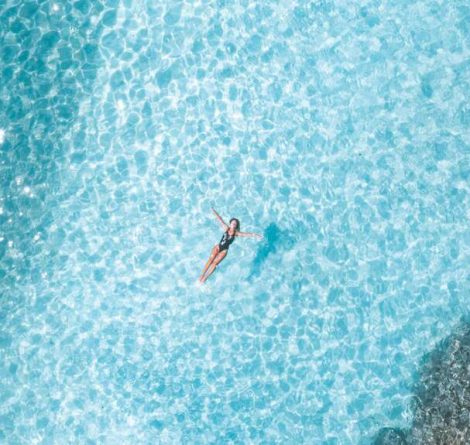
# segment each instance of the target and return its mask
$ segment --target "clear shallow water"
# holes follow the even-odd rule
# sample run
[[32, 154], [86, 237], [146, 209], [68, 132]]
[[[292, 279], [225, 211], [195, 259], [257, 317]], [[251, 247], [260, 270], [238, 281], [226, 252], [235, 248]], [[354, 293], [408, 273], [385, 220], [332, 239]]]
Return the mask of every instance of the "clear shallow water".
[[[409, 426], [411, 389], [420, 360], [468, 312], [469, 192], [469, 9], [465, 2], [375, 2], [247, 3], [216, 2], [152, 4], [145, 2], [7, 2], [0, 6], [1, 45], [0, 160], [1, 179], [0, 436], [5, 443], [368, 443], [381, 426]], [[240, 238], [203, 290], [194, 284], [221, 230], [210, 213], [211, 204], [226, 218], [238, 216], [243, 230], [264, 232], [267, 243]]]

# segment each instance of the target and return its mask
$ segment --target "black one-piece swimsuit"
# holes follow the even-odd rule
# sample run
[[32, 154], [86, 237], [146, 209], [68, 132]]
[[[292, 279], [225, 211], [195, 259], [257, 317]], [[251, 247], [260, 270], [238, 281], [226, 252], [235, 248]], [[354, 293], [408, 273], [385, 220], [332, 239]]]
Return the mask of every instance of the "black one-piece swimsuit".
[[235, 235], [229, 235], [228, 230], [223, 234], [223, 235], [219, 243], [219, 251], [228, 250], [228, 249], [230, 245], [234, 240], [235, 239]]

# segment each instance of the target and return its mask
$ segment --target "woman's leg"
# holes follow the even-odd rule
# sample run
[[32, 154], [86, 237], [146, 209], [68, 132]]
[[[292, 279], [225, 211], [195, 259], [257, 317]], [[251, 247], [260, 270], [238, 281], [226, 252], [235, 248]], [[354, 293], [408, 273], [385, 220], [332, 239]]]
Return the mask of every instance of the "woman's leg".
[[225, 257], [227, 253], [227, 250], [224, 250], [217, 254], [217, 255], [211, 264], [206, 274], [201, 281], [203, 284], [207, 279], [213, 272], [217, 266]]
[[201, 282], [204, 275], [216, 256], [219, 252], [219, 247], [217, 244], [212, 250], [211, 254], [207, 262], [199, 279]]

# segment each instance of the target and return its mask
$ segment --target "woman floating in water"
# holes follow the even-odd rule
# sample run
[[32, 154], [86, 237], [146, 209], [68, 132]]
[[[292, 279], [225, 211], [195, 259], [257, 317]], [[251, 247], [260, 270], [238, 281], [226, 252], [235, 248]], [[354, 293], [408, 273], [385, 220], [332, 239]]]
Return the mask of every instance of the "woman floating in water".
[[257, 237], [262, 238], [262, 235], [248, 232], [240, 232], [240, 223], [238, 219], [232, 218], [230, 221], [228, 226], [216, 211], [212, 207], [212, 210], [222, 225], [225, 231], [219, 244], [215, 245], [200, 277], [199, 280], [202, 284], [212, 274], [217, 266], [226, 256], [230, 245], [235, 240], [235, 236], [246, 237]]

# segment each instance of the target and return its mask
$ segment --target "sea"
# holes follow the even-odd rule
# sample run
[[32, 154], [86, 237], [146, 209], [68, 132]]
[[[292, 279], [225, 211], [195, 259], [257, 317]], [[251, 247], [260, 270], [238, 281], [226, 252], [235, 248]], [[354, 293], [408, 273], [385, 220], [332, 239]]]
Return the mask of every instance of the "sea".
[[[470, 6], [467, 0], [293, 0], [0, 0], [0, 442], [8, 445], [53, 444], [287, 444], [370, 445], [382, 427], [408, 429], [412, 423], [414, 391], [424, 359], [469, 313], [470, 269]], [[197, 279], [224, 230], [211, 208], [226, 221], [238, 217], [242, 231], [262, 234], [264, 238], [238, 237], [204, 286]]]

